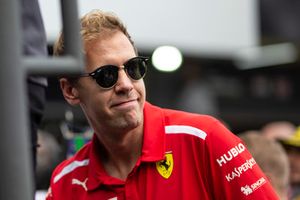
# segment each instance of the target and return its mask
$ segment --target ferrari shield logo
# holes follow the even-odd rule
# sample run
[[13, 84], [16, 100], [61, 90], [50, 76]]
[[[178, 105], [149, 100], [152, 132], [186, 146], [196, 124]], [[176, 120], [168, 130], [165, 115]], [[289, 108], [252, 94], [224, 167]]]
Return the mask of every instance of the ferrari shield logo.
[[173, 161], [173, 156], [171, 152], [167, 152], [165, 155], [165, 159], [161, 161], [157, 162], [156, 163], [156, 168], [160, 175], [166, 179], [167, 179], [171, 176], [173, 169], [174, 162]]

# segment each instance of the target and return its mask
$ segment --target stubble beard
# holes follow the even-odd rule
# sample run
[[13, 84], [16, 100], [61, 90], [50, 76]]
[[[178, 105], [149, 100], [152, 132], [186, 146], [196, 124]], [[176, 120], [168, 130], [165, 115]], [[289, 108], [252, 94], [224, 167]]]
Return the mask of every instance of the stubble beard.
[[143, 121], [143, 117], [142, 112], [138, 111], [134, 111], [136, 112], [123, 113], [119, 115], [114, 117], [111, 122], [110, 125], [115, 131], [129, 131], [138, 127], [142, 122]]

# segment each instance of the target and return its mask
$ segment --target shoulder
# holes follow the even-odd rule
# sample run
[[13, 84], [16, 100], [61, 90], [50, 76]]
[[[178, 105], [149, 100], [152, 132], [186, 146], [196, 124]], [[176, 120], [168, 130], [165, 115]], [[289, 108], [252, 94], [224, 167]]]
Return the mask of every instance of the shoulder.
[[[213, 139], [215, 138], [218, 140], [224, 141], [224, 139], [232, 138], [236, 137], [220, 120], [212, 116], [194, 113], [187, 112], [178, 110], [161, 108], [150, 104], [146, 102], [145, 108], [146, 106], [145, 113], [147, 119], [151, 117], [156, 119], [155, 122], [163, 121], [163, 125], [166, 133], [174, 132], [183, 131], [183, 133], [189, 133], [194, 131], [199, 132], [206, 137]], [[205, 138], [200, 137], [204, 140]]]
[[149, 114], [153, 116], [153, 115], [157, 115], [163, 119], [165, 125], [175, 125], [173, 124], [182, 125], [188, 125], [196, 127], [205, 129], [205, 130], [209, 129], [212, 125], [216, 123], [220, 123], [218, 119], [217, 119], [212, 116], [199, 114], [188, 112], [178, 110], [162, 108], [155, 106], [152, 105], [148, 103], [145, 105], [146, 109], [146, 115]]
[[219, 120], [212, 116], [188, 112], [178, 110], [168, 109], [163, 109], [163, 114], [164, 112], [166, 122], [175, 123], [187, 123], [194, 124], [200, 126], [210, 125], [210, 124], [218, 122]]
[[[71, 157], [68, 159], [67, 159], [58, 165], [53, 172], [51, 182], [51, 184], [55, 184], [61, 180], [62, 179], [67, 179], [74, 173], [79, 173], [79, 170], [77, 170], [81, 168], [89, 165], [89, 161], [88, 157], [91, 146], [91, 143], [89, 143], [86, 145], [72, 157]], [[82, 170], [80, 170], [81, 174], [82, 172]]]
[[80, 180], [84, 180], [87, 176], [88, 171], [88, 167], [90, 162], [89, 158], [88, 158], [91, 147], [91, 142], [89, 142], [80, 150], [72, 157], [66, 160], [59, 164], [53, 172], [52, 175], [49, 188], [46, 199], [48, 200], [57, 199], [71, 199], [73, 194], [72, 186], [74, 179], [75, 176], [77, 181], [78, 177]]
[[212, 116], [193, 113], [175, 110], [167, 109], [163, 109], [162, 108], [165, 122], [165, 130], [166, 134], [173, 133], [183, 133], [188, 136], [193, 135], [200, 139], [201, 143], [206, 146], [206, 149], [209, 149], [210, 152], [216, 155], [220, 155], [222, 152], [227, 151], [232, 148], [238, 145], [243, 145], [240, 139], [233, 133], [231, 131], [227, 126], [225, 126], [223, 122], [216, 118]]
[[177, 110], [165, 109], [164, 110], [164, 118], [166, 126], [178, 125], [192, 127], [200, 130], [204, 132], [209, 136], [220, 133], [221, 132], [225, 132], [231, 134], [231, 133], [227, 127], [218, 119], [212, 116], [208, 115], [199, 114], [182, 111]]

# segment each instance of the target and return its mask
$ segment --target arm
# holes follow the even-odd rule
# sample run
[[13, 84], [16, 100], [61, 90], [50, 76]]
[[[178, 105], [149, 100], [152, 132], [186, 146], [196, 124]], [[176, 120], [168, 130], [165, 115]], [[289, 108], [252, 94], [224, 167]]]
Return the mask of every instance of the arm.
[[207, 180], [210, 181], [209, 185], [211, 185], [210, 189], [215, 199], [258, 199], [263, 200], [272, 199], [279, 199], [268, 180], [260, 168], [241, 140], [227, 129], [220, 122], [216, 121], [211, 128], [207, 138], [206, 145], [208, 150], [207, 159], [209, 162], [207, 169], [210, 176]]

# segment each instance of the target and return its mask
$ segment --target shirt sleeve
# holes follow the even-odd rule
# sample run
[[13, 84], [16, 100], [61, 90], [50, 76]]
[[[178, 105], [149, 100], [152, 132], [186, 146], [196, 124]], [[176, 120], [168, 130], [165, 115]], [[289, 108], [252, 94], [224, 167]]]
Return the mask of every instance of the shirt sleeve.
[[207, 155], [209, 160], [207, 168], [208, 180], [210, 187], [211, 193], [215, 199], [247, 199], [274, 200], [279, 199], [276, 193], [273, 189], [269, 181], [241, 140], [231, 132], [218, 121], [216, 121], [211, 128], [206, 140], [206, 147], [208, 151]]

